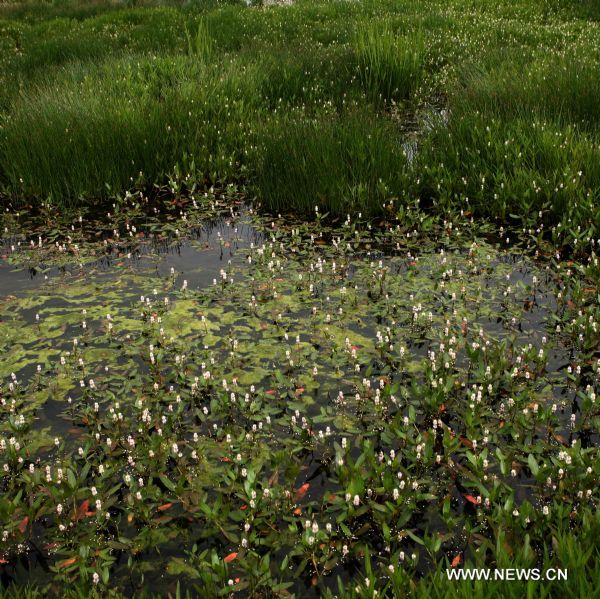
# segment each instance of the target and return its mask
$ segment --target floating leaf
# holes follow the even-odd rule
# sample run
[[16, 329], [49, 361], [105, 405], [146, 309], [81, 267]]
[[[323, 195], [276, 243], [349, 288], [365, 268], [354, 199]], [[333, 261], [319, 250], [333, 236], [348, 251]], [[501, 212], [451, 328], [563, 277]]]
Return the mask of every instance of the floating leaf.
[[459, 439], [462, 444], [467, 447], [472, 448], [473, 448], [473, 442], [468, 439], [462, 436], [459, 436]]
[[77, 562], [77, 557], [72, 557], [74, 558], [69, 558], [64, 560], [60, 562], [58, 562], [57, 567], [60, 569], [66, 568], [72, 565]]
[[301, 487], [296, 490], [295, 497], [295, 501], [298, 501], [304, 497], [310, 487], [310, 483], [306, 482], [308, 483], [304, 483]]

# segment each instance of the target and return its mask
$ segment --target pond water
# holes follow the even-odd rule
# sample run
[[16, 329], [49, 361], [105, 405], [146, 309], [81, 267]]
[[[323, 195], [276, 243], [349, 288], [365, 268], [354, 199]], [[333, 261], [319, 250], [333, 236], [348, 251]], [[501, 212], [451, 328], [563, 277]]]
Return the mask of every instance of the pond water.
[[[61, 259], [40, 249], [10, 252], [15, 240], [4, 240], [5, 258], [0, 267], [0, 376], [3, 382], [0, 429], [6, 466], [0, 489], [6, 497], [20, 491], [36, 509], [13, 508], [0, 554], [3, 580], [54, 582], [97, 572], [128, 594], [149, 583], [156, 592], [173, 591], [178, 580], [187, 588], [219, 589], [231, 577], [233, 590], [246, 590], [261, 559], [271, 553], [270, 576], [301, 596], [314, 596], [364, 570], [365, 548], [384, 565], [409, 555], [417, 574], [435, 566], [436, 558], [421, 547], [428, 534], [440, 535], [437, 557], [471, 552], [492, 537], [494, 505], [524, 506], [514, 522], [515, 530], [554, 498], [546, 479], [567, 468], [565, 453], [598, 446], [588, 397], [598, 378], [593, 334], [566, 299], [568, 291], [551, 262], [535, 261], [517, 248], [499, 249], [466, 225], [421, 238], [398, 225], [377, 231], [350, 223], [333, 230], [265, 221], [244, 210], [216, 218], [203, 217], [176, 234], [150, 235], [132, 244], [80, 240], [76, 259]], [[475, 542], [462, 528], [469, 520], [480, 522]], [[570, 493], [590, 485], [585, 476]]]

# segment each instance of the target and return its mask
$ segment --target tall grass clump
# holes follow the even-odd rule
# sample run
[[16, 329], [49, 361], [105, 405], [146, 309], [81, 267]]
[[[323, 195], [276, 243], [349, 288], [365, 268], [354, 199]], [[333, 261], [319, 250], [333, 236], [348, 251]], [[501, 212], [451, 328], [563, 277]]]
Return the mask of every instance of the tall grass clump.
[[330, 102], [340, 107], [352, 99], [359, 99], [356, 86], [352, 87], [353, 77], [353, 58], [349, 48], [336, 46], [324, 48], [303, 45], [293, 50], [276, 47], [265, 49], [260, 58], [261, 71], [264, 75], [263, 80], [263, 93], [269, 109], [279, 109], [301, 105], [320, 105], [325, 102]]
[[81, 65], [71, 65], [58, 81], [54, 80], [20, 97], [0, 122], [0, 182], [19, 197], [52, 197], [60, 203], [71, 203], [80, 198], [97, 197], [131, 188], [136, 181], [161, 182], [175, 166], [193, 163], [199, 174], [212, 181], [233, 178], [239, 173], [241, 161], [247, 150], [248, 136], [260, 101], [251, 67], [234, 60], [207, 65], [193, 57], [180, 56], [168, 58], [123, 59], [92, 68]]
[[424, 69], [425, 46], [424, 37], [421, 31], [406, 35], [398, 34], [382, 21], [368, 21], [364, 24], [361, 24], [354, 38], [354, 44], [360, 81], [368, 97], [375, 101], [400, 101], [408, 99], [420, 83]]
[[600, 146], [585, 134], [559, 124], [525, 119], [513, 119], [506, 121], [475, 112], [452, 116], [447, 128], [438, 128], [424, 143], [413, 166], [413, 185], [411, 191], [430, 204], [442, 207], [446, 205], [473, 210], [478, 215], [506, 220], [511, 218], [536, 220], [539, 211], [545, 212], [548, 221], [555, 222], [570, 215], [580, 223], [593, 223], [596, 227], [600, 226], [596, 202], [600, 194]]
[[209, 29], [208, 21], [204, 18], [201, 18], [197, 25], [196, 33], [192, 34], [186, 27], [187, 52], [190, 56], [194, 56], [202, 60], [208, 60], [214, 55], [214, 40]]
[[7, 111], [11, 99], [18, 95], [24, 87], [36, 89], [54, 75], [60, 78], [62, 69], [73, 63], [89, 63], [92, 69], [100, 62], [138, 54], [150, 54], [160, 56], [183, 53], [186, 48], [185, 32], [187, 20], [181, 11], [165, 8], [149, 9], [124, 9], [102, 13], [81, 21], [63, 18], [32, 23], [12, 22], [0, 23], [0, 110]]
[[362, 210], [365, 214], [380, 211], [382, 204], [401, 189], [405, 162], [397, 130], [386, 120], [360, 109], [343, 114], [325, 111], [310, 118], [300, 112], [273, 119], [259, 133], [253, 168], [257, 193], [269, 210], [290, 210], [300, 213], [310, 213], [317, 204], [322, 211], [342, 216], [348, 212]]
[[451, 102], [455, 110], [466, 113], [478, 110], [505, 119], [517, 118], [548, 119], [567, 125], [572, 124], [587, 129], [599, 128], [600, 122], [599, 100], [600, 96], [600, 71], [596, 60], [588, 57], [567, 57], [560, 55], [523, 64], [516, 64], [511, 60], [504, 61], [494, 68], [484, 69], [475, 65], [464, 66], [461, 70], [459, 82], [451, 97]]

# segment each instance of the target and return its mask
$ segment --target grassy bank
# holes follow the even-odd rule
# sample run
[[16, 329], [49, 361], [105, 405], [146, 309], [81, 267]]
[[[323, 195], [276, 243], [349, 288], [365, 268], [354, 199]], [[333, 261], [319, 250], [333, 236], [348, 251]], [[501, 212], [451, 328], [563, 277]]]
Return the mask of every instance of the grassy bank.
[[[506, 219], [509, 215], [539, 213], [554, 224], [561, 216], [597, 227], [599, 220], [595, 199], [600, 195], [598, 114], [600, 39], [597, 4], [530, 0], [500, 4], [402, 0], [395, 2], [306, 2], [270, 8], [210, 2], [129, 5], [118, 3], [16, 3], [0, 8], [0, 181], [4, 202], [22, 205], [49, 199], [63, 206], [75, 206], [183, 174], [205, 185], [238, 182], [272, 210], [312, 211], [315, 204], [334, 214], [381, 212], [383, 203], [420, 199], [423, 206], [467, 206], [478, 214]], [[443, 108], [450, 117], [428, 125], [421, 115]], [[408, 138], [417, 141], [406, 160]]]

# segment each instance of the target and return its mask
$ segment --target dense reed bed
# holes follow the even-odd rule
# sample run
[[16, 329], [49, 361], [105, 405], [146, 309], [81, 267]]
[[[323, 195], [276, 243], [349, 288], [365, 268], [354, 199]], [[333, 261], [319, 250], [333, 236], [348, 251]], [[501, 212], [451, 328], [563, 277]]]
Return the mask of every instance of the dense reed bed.
[[0, 9], [0, 82], [0, 180], [4, 202], [19, 205], [49, 201], [69, 208], [184, 177], [206, 186], [236, 183], [271, 210], [310, 213], [318, 203], [323, 211], [342, 216], [351, 213], [381, 214], [384, 204], [419, 200], [422, 206], [450, 206], [501, 219], [542, 212], [547, 225], [565, 221], [597, 227], [600, 77], [598, 70], [600, 35], [595, 3], [523, 1], [497, 4], [403, 0], [395, 2], [300, 2], [286, 7], [207, 2], [127, 5], [119, 3], [24, 3]]

